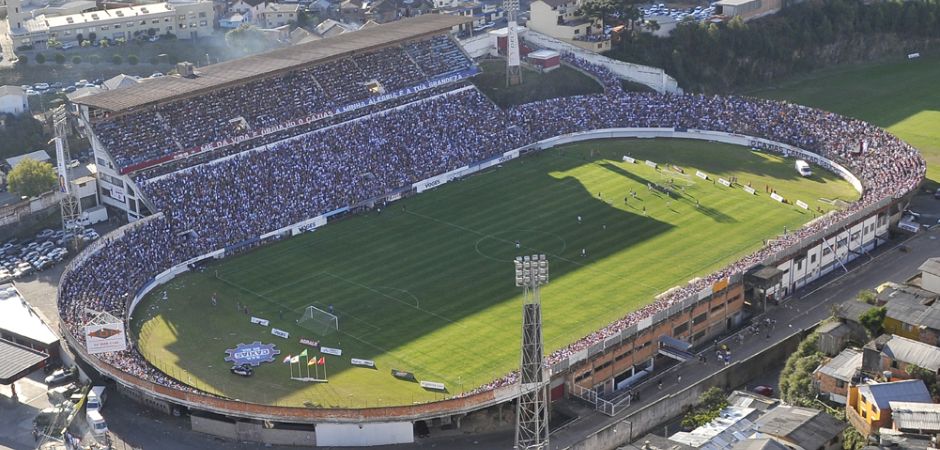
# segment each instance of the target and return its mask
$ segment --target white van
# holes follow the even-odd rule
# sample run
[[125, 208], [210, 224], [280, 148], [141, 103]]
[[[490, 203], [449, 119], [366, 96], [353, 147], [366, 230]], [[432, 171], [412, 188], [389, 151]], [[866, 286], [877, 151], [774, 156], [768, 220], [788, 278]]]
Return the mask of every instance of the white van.
[[104, 419], [98, 410], [86, 410], [86, 418], [89, 426], [94, 435], [103, 435], [108, 432], [108, 428], [106, 423]]
[[107, 396], [104, 386], [93, 386], [90, 390], [87, 397], [86, 406], [87, 410], [100, 410], [103, 406], [106, 400]]
[[800, 175], [804, 177], [808, 177], [812, 175], [812, 172], [809, 165], [806, 161], [802, 160], [796, 160], [795, 164], [795, 168]]

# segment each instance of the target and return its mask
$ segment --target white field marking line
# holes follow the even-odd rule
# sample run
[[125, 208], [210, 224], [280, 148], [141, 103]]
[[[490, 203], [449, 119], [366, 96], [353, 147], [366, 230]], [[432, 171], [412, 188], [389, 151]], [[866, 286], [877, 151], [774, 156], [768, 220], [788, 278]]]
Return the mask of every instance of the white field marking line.
[[[347, 312], [343, 312], [341, 317], [347, 317], [356, 321], [364, 324], [372, 328], [376, 331], [381, 331], [382, 328], [370, 323], [366, 320], [361, 318], [356, 315]], [[306, 304], [309, 306], [316, 306], [322, 310], [328, 309], [328, 305], [312, 301]], [[302, 308], [306, 311], [306, 305]], [[340, 316], [335, 314], [337, 318]], [[369, 332], [365, 334], [372, 334]]]
[[261, 292], [262, 295], [270, 294], [278, 291], [295, 285], [318, 277], [323, 275], [323, 272], [316, 272], [318, 273], [301, 278], [295, 280], [289, 283], [283, 284], [278, 285], [270, 289]]
[[420, 299], [414, 294], [408, 290], [389, 286], [375, 286], [375, 289], [384, 289], [398, 291], [406, 294], [415, 300], [415, 305], [418, 306], [420, 305]]
[[[535, 233], [540, 234], [558, 239], [563, 244], [560, 252], [564, 252], [567, 248], [567, 241], [559, 234], [551, 232], [532, 229], [520, 229], [516, 230], [510, 230], [522, 233]], [[475, 242], [474, 247], [475, 252], [481, 256], [488, 259], [499, 262], [510, 263], [514, 260], [510, 259], [500, 259], [483, 253], [479, 248], [479, 244], [491, 236], [482, 236]], [[525, 249], [534, 251], [537, 249], [525, 246]], [[508, 240], [503, 242], [509, 242]]]
[[441, 315], [412, 304], [406, 302], [393, 296], [387, 294], [368, 286], [345, 278], [329, 272], [323, 272], [323, 273], [336, 278], [347, 283], [370, 291], [382, 296], [393, 300], [399, 303], [426, 313], [449, 323], [457, 325], [467, 329], [467, 326]]
[[[514, 243], [510, 241], [496, 237], [496, 236], [477, 231], [466, 227], [429, 216], [411, 211], [407, 211], [407, 213], [456, 228], [465, 231], [481, 236], [485, 238], [489, 238], [507, 243]], [[596, 265], [585, 263], [581, 263], [571, 259], [552, 253], [546, 252], [547, 255], [572, 264], [582, 268], [586, 268], [594, 272], [608, 276], [615, 279], [628, 279], [623, 275], [617, 275], [597, 269]], [[638, 281], [630, 279], [630, 282], [637, 285], [650, 289], [656, 289], [654, 287]], [[531, 248], [525, 247], [530, 250], [536, 250]]]

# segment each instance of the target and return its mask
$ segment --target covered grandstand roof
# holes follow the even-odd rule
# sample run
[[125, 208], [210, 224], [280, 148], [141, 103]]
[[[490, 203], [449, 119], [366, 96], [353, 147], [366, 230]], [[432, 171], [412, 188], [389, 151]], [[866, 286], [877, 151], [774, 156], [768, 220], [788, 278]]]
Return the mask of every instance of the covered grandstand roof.
[[76, 103], [114, 112], [195, 94], [231, 84], [240, 84], [251, 80], [348, 55], [358, 51], [373, 49], [443, 31], [471, 20], [471, 18], [446, 15], [426, 14], [320, 40], [203, 67], [196, 70], [196, 76], [192, 78], [173, 76], [156, 79], [117, 91], [99, 93], [76, 99]]

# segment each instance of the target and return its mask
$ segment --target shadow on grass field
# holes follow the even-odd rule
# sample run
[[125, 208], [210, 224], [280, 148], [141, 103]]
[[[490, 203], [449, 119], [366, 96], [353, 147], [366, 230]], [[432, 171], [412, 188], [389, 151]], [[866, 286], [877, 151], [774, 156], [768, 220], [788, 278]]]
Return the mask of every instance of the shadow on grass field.
[[481, 73], [474, 77], [471, 81], [488, 97], [499, 106], [504, 108], [510, 106], [551, 98], [598, 93], [602, 92], [602, 87], [591, 77], [577, 70], [565, 65], [551, 72], [543, 73], [524, 68], [522, 78], [522, 84], [515, 86], [507, 86], [506, 79], [506, 62], [501, 59], [488, 59], [480, 62]]
[[905, 59], [877, 65], [847, 66], [821, 71], [807, 76], [781, 83], [777, 86], [747, 93], [765, 98], [782, 99], [835, 112], [864, 120], [885, 128], [917, 148], [927, 161], [928, 189], [936, 189], [940, 183], [940, 89], [937, 84], [940, 79], [940, 54], [935, 54], [912, 60]]
[[[163, 287], [147, 297], [136, 312], [132, 327], [145, 330], [137, 344], [155, 365], [184, 382], [229, 397], [268, 404], [359, 407], [408, 404], [439, 399], [446, 396], [391, 377], [391, 368], [414, 372], [419, 380], [442, 381], [451, 393], [462, 392], [493, 380], [517, 366], [520, 334], [520, 292], [513, 287], [511, 261], [516, 255], [543, 252], [551, 258], [552, 283], [543, 290], [544, 332], [548, 352], [561, 347], [650, 302], [656, 294], [718, 268], [760, 246], [762, 240], [807, 222], [814, 214], [770, 200], [761, 190], [756, 197], [690, 176], [696, 169], [756, 186], [772, 185], [782, 196], [829, 209], [819, 198], [857, 198], [849, 184], [824, 171], [807, 180], [794, 175], [791, 161], [725, 144], [666, 140], [585, 142], [517, 160], [495, 170], [453, 183], [374, 212], [346, 219], [313, 232], [212, 264], [204, 272], [183, 275], [165, 287], [169, 300], [162, 300]], [[279, 362], [259, 366], [251, 379], [229, 375], [224, 350], [257, 340], [278, 345], [282, 357], [304, 350], [298, 338], [320, 339], [323, 345], [343, 349], [342, 357], [325, 355], [330, 382], [316, 385], [290, 380], [290, 366]], [[339, 318], [339, 332], [322, 338], [295, 324], [307, 305], [334, 309]], [[685, 167], [685, 174], [622, 162], [623, 154]], [[272, 336], [269, 328], [249, 324], [249, 316], [258, 316], [291, 333], [289, 339]], [[354, 368], [349, 358], [374, 359], [377, 369]], [[672, 186], [673, 196], [648, 190], [646, 182]], [[248, 305], [251, 314], [237, 311], [238, 304]], [[214, 292], [220, 300], [217, 307], [209, 303]]]

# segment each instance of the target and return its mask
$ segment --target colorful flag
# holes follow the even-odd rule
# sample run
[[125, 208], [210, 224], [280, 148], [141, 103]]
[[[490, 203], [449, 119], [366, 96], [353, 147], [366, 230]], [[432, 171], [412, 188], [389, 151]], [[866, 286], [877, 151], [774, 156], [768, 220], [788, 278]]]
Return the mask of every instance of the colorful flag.
[[306, 349], [297, 356], [301, 357], [307, 357], [307, 349]]
[[314, 359], [310, 359], [307, 364], [308, 366], [312, 366], [317, 364], [317, 360], [315, 357]]
[[291, 364], [298, 363], [300, 362], [300, 358], [299, 355], [297, 356], [295, 356], [290, 360]]
[[317, 362], [318, 365], [325, 365], [325, 357], [323, 357], [321, 356]]
[[291, 355], [287, 355], [283, 360], [283, 363], [286, 364], [292, 361], [292, 356]]

